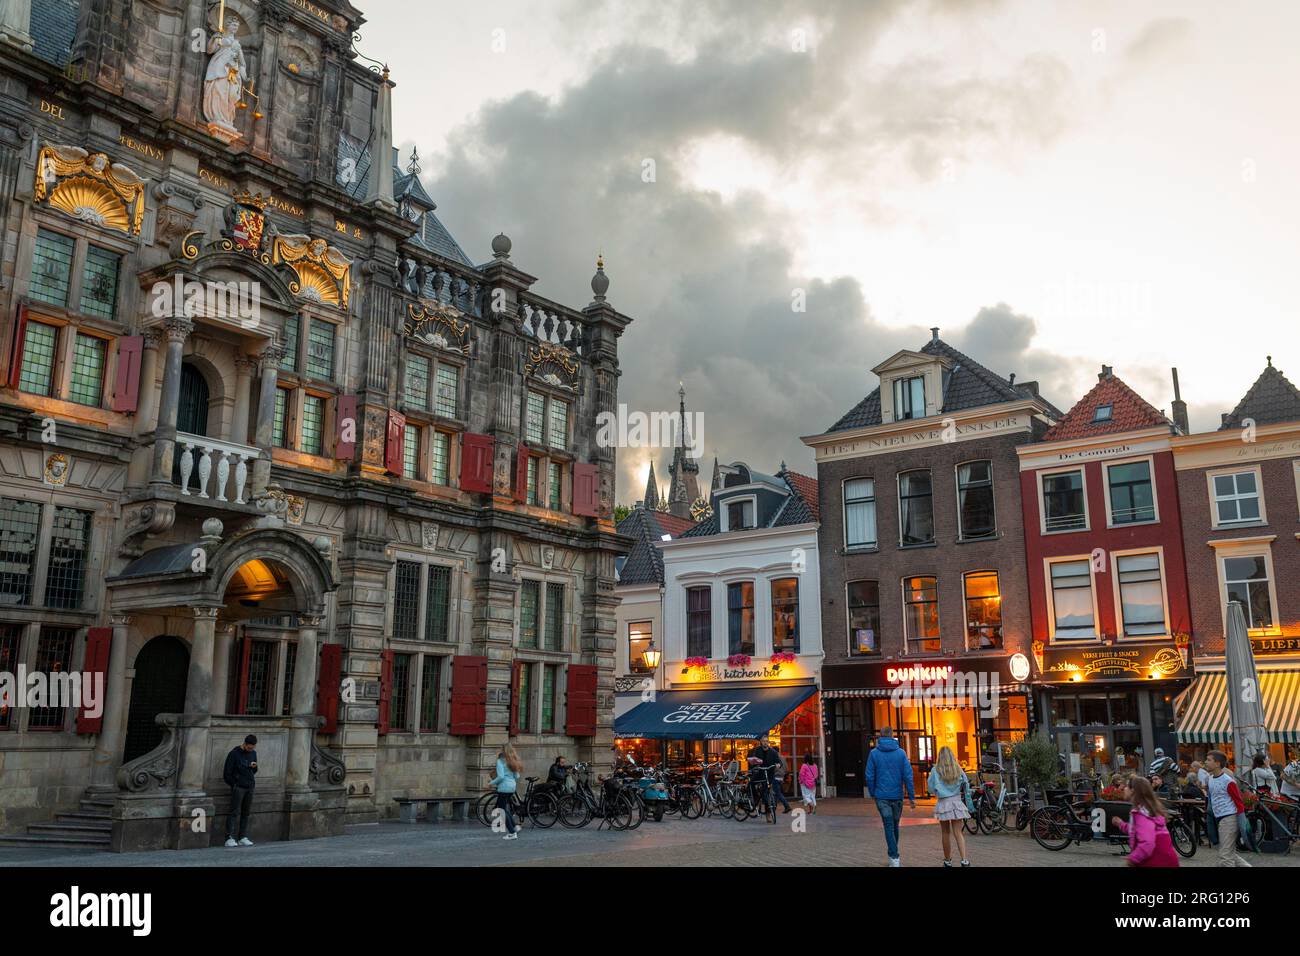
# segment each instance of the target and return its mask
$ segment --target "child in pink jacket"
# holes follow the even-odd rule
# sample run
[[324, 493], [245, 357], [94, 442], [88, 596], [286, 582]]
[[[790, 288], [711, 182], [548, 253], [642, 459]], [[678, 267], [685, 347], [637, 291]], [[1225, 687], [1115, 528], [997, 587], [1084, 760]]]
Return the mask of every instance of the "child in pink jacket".
[[805, 754], [804, 761], [799, 770], [798, 776], [805, 813], [816, 813], [816, 786], [819, 775], [819, 769], [811, 754]]
[[1166, 811], [1155, 794], [1149, 781], [1141, 777], [1134, 777], [1129, 784], [1132, 806], [1130, 820], [1126, 823], [1116, 816], [1112, 821], [1117, 828], [1128, 835], [1130, 850], [1127, 860], [1129, 865], [1139, 867], [1179, 867], [1179, 861], [1166, 825]]

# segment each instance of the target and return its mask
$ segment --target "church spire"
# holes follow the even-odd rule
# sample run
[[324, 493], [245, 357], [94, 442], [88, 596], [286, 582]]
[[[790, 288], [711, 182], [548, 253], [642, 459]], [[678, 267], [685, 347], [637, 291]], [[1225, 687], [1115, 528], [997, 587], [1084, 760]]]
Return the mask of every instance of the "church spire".
[[653, 461], [651, 461], [644, 497], [644, 508], [647, 510], [658, 510], [659, 504], [659, 497], [658, 488]]
[[699, 469], [698, 462], [688, 454], [688, 433], [685, 406], [685, 394], [684, 385], [679, 382], [679, 442], [674, 451], [673, 460], [670, 469], [671, 480], [667, 500], [669, 510], [675, 515], [689, 519], [692, 505], [700, 498], [697, 476]]

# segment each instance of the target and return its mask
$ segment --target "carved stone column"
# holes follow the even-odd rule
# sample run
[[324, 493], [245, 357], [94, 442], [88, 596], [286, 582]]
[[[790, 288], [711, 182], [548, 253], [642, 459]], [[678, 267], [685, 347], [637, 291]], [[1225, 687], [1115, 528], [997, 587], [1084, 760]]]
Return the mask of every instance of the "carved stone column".
[[171, 485], [174, 460], [184, 344], [194, 327], [193, 322], [181, 317], [174, 317], [164, 320], [162, 327], [166, 340], [164, 375], [155, 431], [153, 465], [151, 484]]
[[206, 766], [210, 720], [213, 696], [213, 671], [216, 622], [221, 609], [217, 607], [194, 607], [192, 611], [195, 619], [190, 657], [185, 706], [185, 718], [186, 728], [179, 784], [180, 790], [202, 790]]
[[231, 648], [233, 643], [235, 626], [232, 622], [222, 621], [217, 624], [215, 631], [211, 711], [215, 713], [225, 713], [229, 694], [229, 679]]
[[143, 347], [139, 383], [139, 393], [135, 423], [135, 432], [138, 437], [155, 428], [157, 411], [157, 392], [155, 387], [157, 374], [158, 351], [162, 335], [158, 329], [151, 329], [143, 332]]
[[256, 415], [254, 444], [263, 452], [254, 463], [252, 487], [252, 496], [254, 500], [265, 494], [270, 480], [275, 404], [279, 366], [285, 350], [277, 345], [269, 345], [257, 356], [260, 372], [260, 389]]
[[113, 632], [104, 692], [102, 729], [97, 739], [92, 768], [92, 787], [115, 790], [115, 778], [122, 751], [126, 711], [126, 654], [131, 616], [114, 613], [110, 618]]
[[249, 434], [249, 412], [251, 400], [252, 373], [259, 363], [256, 358], [240, 354], [235, 359], [236, 374], [235, 399], [231, 437], [231, 441], [241, 444], [248, 444]]
[[305, 789], [310, 786], [310, 769], [311, 747], [315, 731], [314, 727], [316, 719], [315, 690], [317, 675], [317, 651], [318, 631], [324, 619], [317, 615], [300, 615], [299, 621], [294, 677], [291, 693], [291, 716], [293, 724], [290, 732], [289, 753], [285, 785], [294, 788]]

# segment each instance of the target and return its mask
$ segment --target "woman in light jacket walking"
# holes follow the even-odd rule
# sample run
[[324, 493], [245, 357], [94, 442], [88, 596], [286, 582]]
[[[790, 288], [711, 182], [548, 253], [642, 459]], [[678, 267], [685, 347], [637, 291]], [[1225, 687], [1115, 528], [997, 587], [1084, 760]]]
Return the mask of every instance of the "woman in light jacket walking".
[[496, 807], [503, 812], [508, 833], [502, 838], [508, 840], [517, 839], [518, 833], [512, 810], [512, 805], [517, 788], [517, 782], [522, 772], [522, 763], [517, 753], [508, 742], [496, 762], [496, 774], [489, 784], [495, 788], [497, 794]]
[[960, 857], [960, 866], [970, 867], [962, 821], [971, 818], [967, 803], [971, 800], [969, 779], [958, 763], [951, 748], [944, 745], [928, 777], [928, 790], [938, 798], [934, 812], [935, 818], [939, 821], [941, 829], [945, 867], [952, 867], [951, 846], [955, 837]]

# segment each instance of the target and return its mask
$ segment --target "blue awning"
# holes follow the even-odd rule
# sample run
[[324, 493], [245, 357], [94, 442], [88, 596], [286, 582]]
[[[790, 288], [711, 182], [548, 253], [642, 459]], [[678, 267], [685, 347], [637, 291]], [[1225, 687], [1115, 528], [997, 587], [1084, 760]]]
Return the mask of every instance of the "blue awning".
[[679, 739], [757, 739], [765, 736], [787, 716], [818, 690], [812, 684], [781, 687], [755, 687], [659, 692], [654, 700], [643, 703], [615, 720], [614, 734], [616, 738]]

